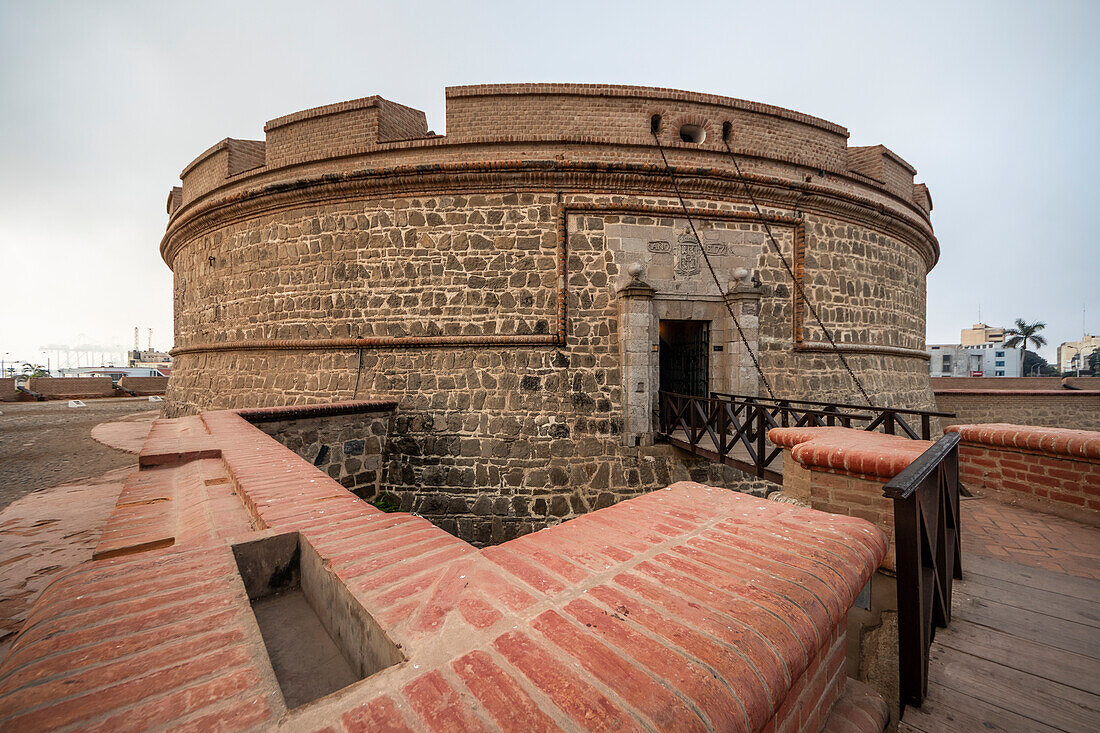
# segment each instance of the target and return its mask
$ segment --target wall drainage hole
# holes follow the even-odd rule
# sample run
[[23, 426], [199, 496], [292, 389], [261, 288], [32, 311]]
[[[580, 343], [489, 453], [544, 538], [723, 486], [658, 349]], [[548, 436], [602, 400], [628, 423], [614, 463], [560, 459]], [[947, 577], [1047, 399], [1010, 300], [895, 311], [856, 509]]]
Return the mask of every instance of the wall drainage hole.
[[235, 545], [233, 549], [267, 653], [288, 709], [292, 709], [334, 692], [404, 660], [399, 649], [331, 571], [323, 566], [320, 556], [298, 533], [292, 533]]

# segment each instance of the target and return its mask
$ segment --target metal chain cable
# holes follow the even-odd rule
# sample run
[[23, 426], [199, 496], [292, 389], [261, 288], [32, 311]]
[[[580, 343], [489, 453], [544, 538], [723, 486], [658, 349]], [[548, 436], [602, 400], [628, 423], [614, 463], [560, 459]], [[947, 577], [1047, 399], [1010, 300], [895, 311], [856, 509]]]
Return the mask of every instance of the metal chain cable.
[[791, 279], [793, 285], [800, 298], [804, 302], [828, 341], [868, 405], [873, 405], [871, 399], [845, 357], [834, 340], [830, 332], [823, 323], [816, 310], [807, 297], [802, 287], [778, 245], [768, 223], [764, 218], [761, 210], [741, 170], [737, 160], [730, 147], [727, 135], [723, 134], [723, 142], [733, 164], [738, 177], [756, 213], [760, 218], [766, 232], [768, 239]]
[[675, 176], [666, 156], [656, 131], [651, 129], [655, 141], [682, 209], [697, 243], [722, 299], [739, 335], [768, 394], [773, 399], [777, 399], [768, 380], [761, 368], [758, 360], [744, 333], [738, 320], [734, 314], [732, 306], [726, 298], [725, 293], [698, 234], [676, 180]]

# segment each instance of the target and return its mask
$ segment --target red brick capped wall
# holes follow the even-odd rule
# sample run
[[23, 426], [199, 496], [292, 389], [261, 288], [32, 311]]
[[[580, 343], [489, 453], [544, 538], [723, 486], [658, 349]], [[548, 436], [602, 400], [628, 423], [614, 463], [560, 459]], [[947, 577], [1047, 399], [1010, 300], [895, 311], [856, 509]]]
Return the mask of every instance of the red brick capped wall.
[[48, 398], [55, 398], [59, 399], [70, 398], [108, 397], [116, 394], [111, 377], [86, 377], [52, 378], [47, 377], [28, 379], [27, 389], [40, 394]]
[[882, 566], [891, 572], [895, 566], [893, 501], [883, 496], [883, 486], [932, 445], [931, 441], [913, 440], [904, 437], [837, 427], [818, 428], [777, 428], [769, 431], [769, 438], [784, 449], [784, 492], [818, 510], [865, 519], [876, 525], [888, 537], [888, 551]]
[[1038, 390], [1042, 391], [1067, 389], [1090, 390], [1100, 390], [1100, 377], [1069, 377], [931, 377], [933, 391], [950, 390]]
[[947, 431], [960, 433], [960, 478], [966, 487], [1011, 502], [1050, 512], [1068, 518], [1100, 526], [1100, 432], [1046, 428], [1006, 424], [956, 425], [947, 427]]
[[991, 423], [1004, 423], [1052, 427], [1070, 427], [1091, 430], [1100, 430], [1100, 390], [948, 390], [936, 389], [935, 397], [938, 410], [956, 414], [954, 420], [962, 424]]
[[142, 377], [124, 376], [119, 381], [119, 386], [123, 389], [133, 392], [140, 396], [153, 395], [161, 395], [165, 394], [168, 383], [168, 377]]
[[[886, 550], [883, 536], [867, 523], [685, 482], [480, 551], [414, 515], [383, 513], [362, 501], [234, 413], [220, 412], [157, 422], [142, 453], [143, 467], [126, 484], [101, 559], [66, 572], [40, 596], [0, 669], [0, 729], [249, 729], [331, 730], [612, 729], [818, 731], [842, 690], [845, 616]], [[297, 532], [332, 577], [401, 650], [403, 661], [301, 708], [286, 710], [231, 549], [256, 538]]]
[[16, 401], [17, 397], [14, 378], [0, 378], [0, 401], [6, 402], [11, 401]]

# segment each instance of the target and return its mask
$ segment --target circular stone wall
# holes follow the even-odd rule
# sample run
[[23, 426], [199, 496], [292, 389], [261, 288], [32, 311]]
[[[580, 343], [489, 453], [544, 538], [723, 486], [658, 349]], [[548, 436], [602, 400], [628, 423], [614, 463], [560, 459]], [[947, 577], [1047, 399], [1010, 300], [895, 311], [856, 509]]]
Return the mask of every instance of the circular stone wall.
[[[806, 293], [872, 396], [890, 406], [934, 409], [924, 349], [926, 274], [939, 255], [929, 221], [931, 198], [908, 164], [884, 147], [848, 148], [844, 128], [798, 113], [744, 101], [668, 90], [624, 87], [520, 85], [448, 88], [447, 137], [429, 134], [423, 114], [374, 96], [269, 121], [265, 141], [222, 140], [189, 165], [167, 202], [171, 220], [160, 250], [174, 273], [175, 361], [167, 396], [167, 413], [370, 398], [399, 400], [388, 437], [382, 486], [402, 504], [477, 542], [496, 541], [685, 477], [720, 485], [763, 488], [736, 471], [650, 444], [658, 378], [654, 352], [660, 320], [703, 320], [709, 330], [709, 389], [754, 394], [760, 388], [722, 302], [740, 268], [757, 274], [761, 286], [735, 310], [777, 396], [861, 402], [853, 382], [795, 292], [790, 277], [764, 236], [769, 227]], [[654, 114], [661, 116], [659, 134], [701, 240], [693, 237], [649, 129]], [[653, 298], [630, 299], [627, 266], [638, 262]], [[722, 140], [726, 124], [746, 180], [737, 177]], [[747, 201], [746, 181], [763, 210], [760, 216]], [[709, 273], [702, 250], [718, 274], [721, 291]]]

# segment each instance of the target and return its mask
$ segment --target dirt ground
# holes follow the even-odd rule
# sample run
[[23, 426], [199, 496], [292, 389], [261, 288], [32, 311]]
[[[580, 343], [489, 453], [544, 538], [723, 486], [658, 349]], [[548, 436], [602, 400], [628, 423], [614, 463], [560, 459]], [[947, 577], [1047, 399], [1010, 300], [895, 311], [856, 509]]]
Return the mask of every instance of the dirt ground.
[[99, 423], [116, 420], [135, 413], [147, 413], [159, 406], [145, 398], [87, 400], [84, 408], [69, 408], [66, 400], [36, 403], [0, 403], [0, 509], [35, 491], [87, 477], [98, 477], [109, 471], [136, 464], [136, 455], [107, 446], [91, 438], [92, 428]]

